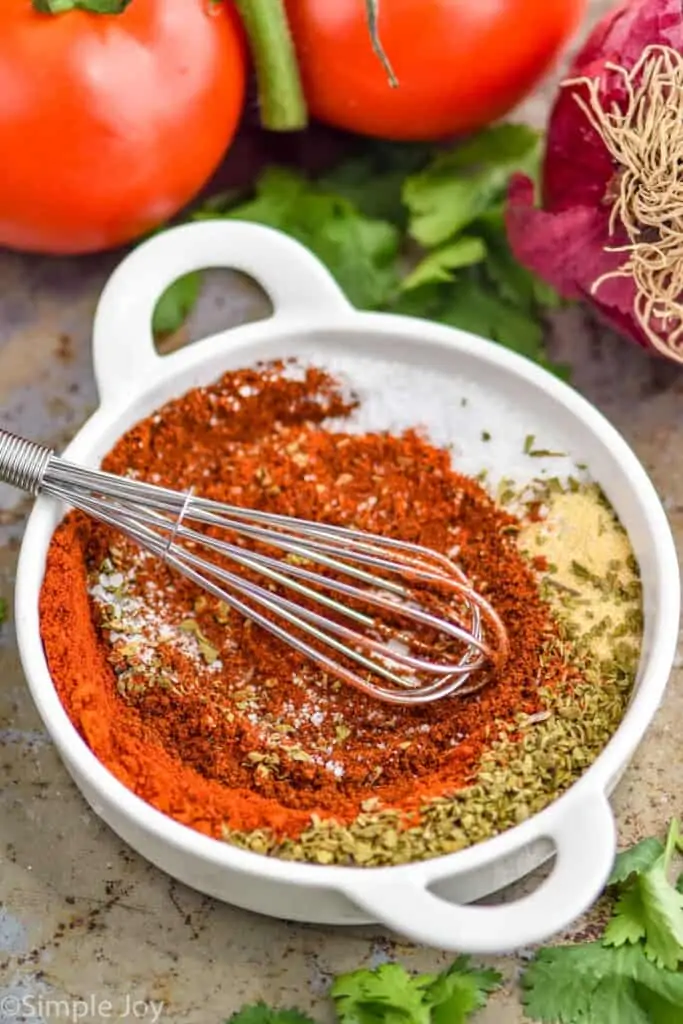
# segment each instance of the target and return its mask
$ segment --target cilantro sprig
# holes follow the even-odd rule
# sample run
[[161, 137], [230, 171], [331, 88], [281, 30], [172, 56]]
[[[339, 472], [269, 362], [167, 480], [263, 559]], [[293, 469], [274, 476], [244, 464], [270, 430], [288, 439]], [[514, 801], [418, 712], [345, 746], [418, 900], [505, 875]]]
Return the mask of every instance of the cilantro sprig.
[[471, 967], [469, 958], [461, 955], [448, 969], [437, 975], [430, 974], [410, 975], [402, 965], [392, 963], [383, 965], [373, 971], [361, 970], [338, 977], [332, 986], [331, 995], [335, 1003], [339, 1024], [463, 1024], [479, 1009], [486, 1005], [489, 995], [499, 987], [503, 977], [495, 971]]
[[610, 882], [618, 887], [619, 893], [614, 915], [605, 932], [604, 941], [606, 945], [617, 947], [642, 941], [644, 954], [659, 966], [675, 971], [683, 960], [683, 896], [668, 877], [674, 852], [682, 847], [683, 842], [678, 821], [674, 820], [670, 827], [666, 845], [655, 840], [646, 846], [640, 844], [618, 859]]
[[[438, 974], [412, 974], [398, 963], [386, 963], [374, 969], [361, 969], [337, 976], [329, 993], [334, 1004], [338, 1024], [465, 1024], [475, 1012], [486, 1005], [489, 995], [501, 985], [503, 977], [495, 971], [470, 966], [470, 957], [461, 956], [446, 970]], [[232, 1016], [227, 1024], [313, 1024], [310, 1018], [296, 1010], [275, 1010], [261, 1003], [245, 1007]]]
[[[487, 337], [544, 365], [549, 365], [543, 346], [543, 313], [559, 304], [556, 294], [515, 260], [507, 241], [504, 219], [504, 199], [511, 176], [518, 171], [538, 179], [542, 147], [540, 134], [523, 124], [499, 124], [451, 148], [358, 141], [354, 154], [314, 182], [293, 169], [274, 165], [265, 169], [249, 194], [214, 196], [190, 215], [195, 219], [241, 219], [266, 225], [288, 233], [311, 249], [331, 271], [351, 302], [361, 309], [392, 311], [432, 319]], [[179, 279], [161, 298], [153, 324], [158, 335], [177, 330], [192, 309], [199, 292], [197, 276]], [[565, 369], [550, 367], [563, 375]]]
[[683, 854], [683, 839], [678, 821], [672, 821], [665, 844], [656, 838], [645, 839], [617, 857], [607, 890], [615, 897], [612, 915], [601, 940], [579, 945], [568, 945], [542, 949], [521, 976], [525, 1012], [531, 1020], [559, 1024], [676, 1024], [683, 1021], [683, 972], [679, 967], [683, 960], [683, 875], [674, 886], [669, 878], [676, 849]]

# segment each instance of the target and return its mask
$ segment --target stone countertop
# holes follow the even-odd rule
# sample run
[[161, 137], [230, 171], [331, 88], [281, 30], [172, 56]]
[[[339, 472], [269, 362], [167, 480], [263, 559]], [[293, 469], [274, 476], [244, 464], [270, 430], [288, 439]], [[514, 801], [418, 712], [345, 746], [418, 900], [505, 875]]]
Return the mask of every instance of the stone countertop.
[[[244, 1002], [259, 999], [313, 1010], [322, 1022], [330, 1015], [324, 997], [330, 975], [395, 956], [416, 969], [440, 969], [449, 957], [392, 941], [377, 928], [325, 929], [272, 921], [217, 903], [179, 885], [135, 855], [92, 814], [69, 779], [26, 692], [10, 620], [0, 635], [0, 1021], [74, 1019], [77, 1004], [51, 1004], [49, 1000], [90, 1000], [80, 1020], [155, 1019], [154, 1000], [164, 1004], [159, 1019], [179, 1024], [219, 1024]], [[96, 403], [89, 349], [91, 319], [99, 292], [116, 259], [112, 256], [64, 261], [0, 254], [0, 425], [60, 446], [74, 433]], [[601, 329], [586, 313], [574, 308], [556, 316], [549, 333], [553, 356], [574, 366], [574, 384], [621, 430], [648, 470], [664, 502], [680, 549], [683, 544], [683, 370], [655, 361]], [[663, 828], [679, 805], [683, 784], [683, 689], [677, 668], [661, 710], [614, 797], [622, 844]], [[263, 314], [262, 295], [235, 275], [215, 275], [192, 321], [192, 337]], [[11, 601], [16, 558], [26, 505], [0, 486], [0, 595]], [[496, 961], [508, 981], [477, 1020], [479, 1024], [518, 1024], [523, 1018], [514, 981], [521, 961], [512, 957]], [[553, 81], [523, 109], [527, 119], [542, 124]], [[584, 30], [611, 3], [593, 0]], [[22, 1017], [4, 997], [29, 998]]]

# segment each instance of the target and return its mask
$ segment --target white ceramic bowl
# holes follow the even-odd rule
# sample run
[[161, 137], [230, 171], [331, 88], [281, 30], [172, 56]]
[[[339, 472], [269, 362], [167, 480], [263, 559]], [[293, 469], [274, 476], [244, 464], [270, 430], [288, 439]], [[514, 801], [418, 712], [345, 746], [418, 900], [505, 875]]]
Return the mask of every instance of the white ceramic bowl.
[[[123, 839], [156, 866], [195, 889], [232, 904], [278, 918], [328, 924], [381, 923], [411, 940], [446, 949], [482, 953], [505, 952], [545, 939], [565, 927], [595, 900], [609, 873], [615, 850], [615, 825], [607, 797], [639, 744], [662, 698], [673, 662], [679, 619], [679, 577], [676, 553], [665, 514], [647, 475], [625, 442], [591, 405], [557, 379], [504, 348], [441, 325], [408, 318], [358, 312], [351, 308], [326, 270], [307, 250], [283, 235], [258, 226], [234, 222], [206, 222], [176, 228], [147, 241], [121, 263], [102, 294], [94, 326], [94, 364], [102, 404], [63, 454], [75, 461], [94, 467], [122, 433], [166, 400], [259, 358], [300, 355], [333, 365], [359, 364], [356, 376], [379, 418], [426, 419], [443, 441], [450, 431], [475, 469], [487, 464], [493, 473], [530, 476], [541, 468], [520, 453], [527, 433], [588, 463], [627, 529], [641, 568], [644, 589], [645, 637], [634, 698], [620, 728], [597, 761], [567, 793], [543, 811], [508, 832], [464, 851], [412, 865], [369, 869], [287, 863], [240, 850], [197, 833], [161, 814], [130, 792], [99, 763], [73, 727], [56, 694], [40, 643], [38, 601], [50, 537], [63, 511], [46, 499], [39, 499], [28, 522], [19, 562], [16, 591], [16, 621], [21, 657], [33, 699], [73, 779], [94, 811]], [[275, 314], [270, 319], [220, 333], [164, 358], [155, 354], [150, 319], [158, 295], [181, 274], [207, 267], [232, 267], [260, 281], [272, 300]], [[469, 905], [525, 875], [556, 852], [552, 873], [535, 891], [515, 902], [492, 906]], [[494, 434], [489, 444], [481, 444], [482, 428]], [[381, 402], [394, 395], [384, 415]]]

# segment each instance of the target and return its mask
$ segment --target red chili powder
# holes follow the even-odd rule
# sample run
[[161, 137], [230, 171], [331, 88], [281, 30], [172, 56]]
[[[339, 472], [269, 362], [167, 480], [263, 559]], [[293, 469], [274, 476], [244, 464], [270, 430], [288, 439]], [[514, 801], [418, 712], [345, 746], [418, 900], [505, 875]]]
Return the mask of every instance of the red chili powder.
[[[331, 378], [315, 368], [303, 372], [278, 363], [229, 373], [213, 386], [195, 389], [129, 430], [103, 462], [106, 470], [242, 506], [354, 527], [425, 545], [445, 554], [459, 548], [458, 560], [475, 585], [494, 605], [509, 632], [510, 657], [501, 675], [477, 694], [413, 708], [384, 705], [333, 679], [282, 642], [235, 613], [104, 526], [72, 512], [57, 529], [50, 548], [40, 604], [42, 638], [52, 678], [70, 718], [99, 760], [125, 785], [162, 812], [204, 833], [220, 837], [224, 826], [241, 831], [267, 828], [282, 836], [297, 836], [309, 825], [312, 813], [347, 823], [360, 813], [362, 803], [373, 796], [389, 807], [415, 811], [428, 797], [450, 793], [471, 781], [482, 753], [519, 713], [539, 711], [537, 692], [543, 649], [556, 631], [532, 568], [515, 545], [519, 521], [497, 507], [479, 483], [452, 470], [450, 455], [412, 430], [400, 436], [337, 429], [354, 407]], [[560, 658], [546, 652], [543, 670], [545, 684], [567, 671]], [[323, 423], [334, 416], [334, 431]]]

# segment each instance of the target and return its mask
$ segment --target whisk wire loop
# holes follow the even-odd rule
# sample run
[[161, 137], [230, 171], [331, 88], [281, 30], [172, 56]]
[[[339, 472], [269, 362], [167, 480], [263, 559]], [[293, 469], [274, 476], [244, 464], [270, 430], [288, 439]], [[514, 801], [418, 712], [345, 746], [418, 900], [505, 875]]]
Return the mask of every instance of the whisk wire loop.
[[141, 481], [79, 466], [60, 459], [48, 449], [0, 430], [0, 479], [33, 494], [43, 492], [127, 535], [133, 542], [330, 673], [368, 695], [392, 704], [416, 705], [479, 689], [507, 656], [507, 635], [501, 620], [485, 598], [473, 588], [464, 572], [448, 556], [409, 542], [369, 534], [364, 531], [233, 506]]

